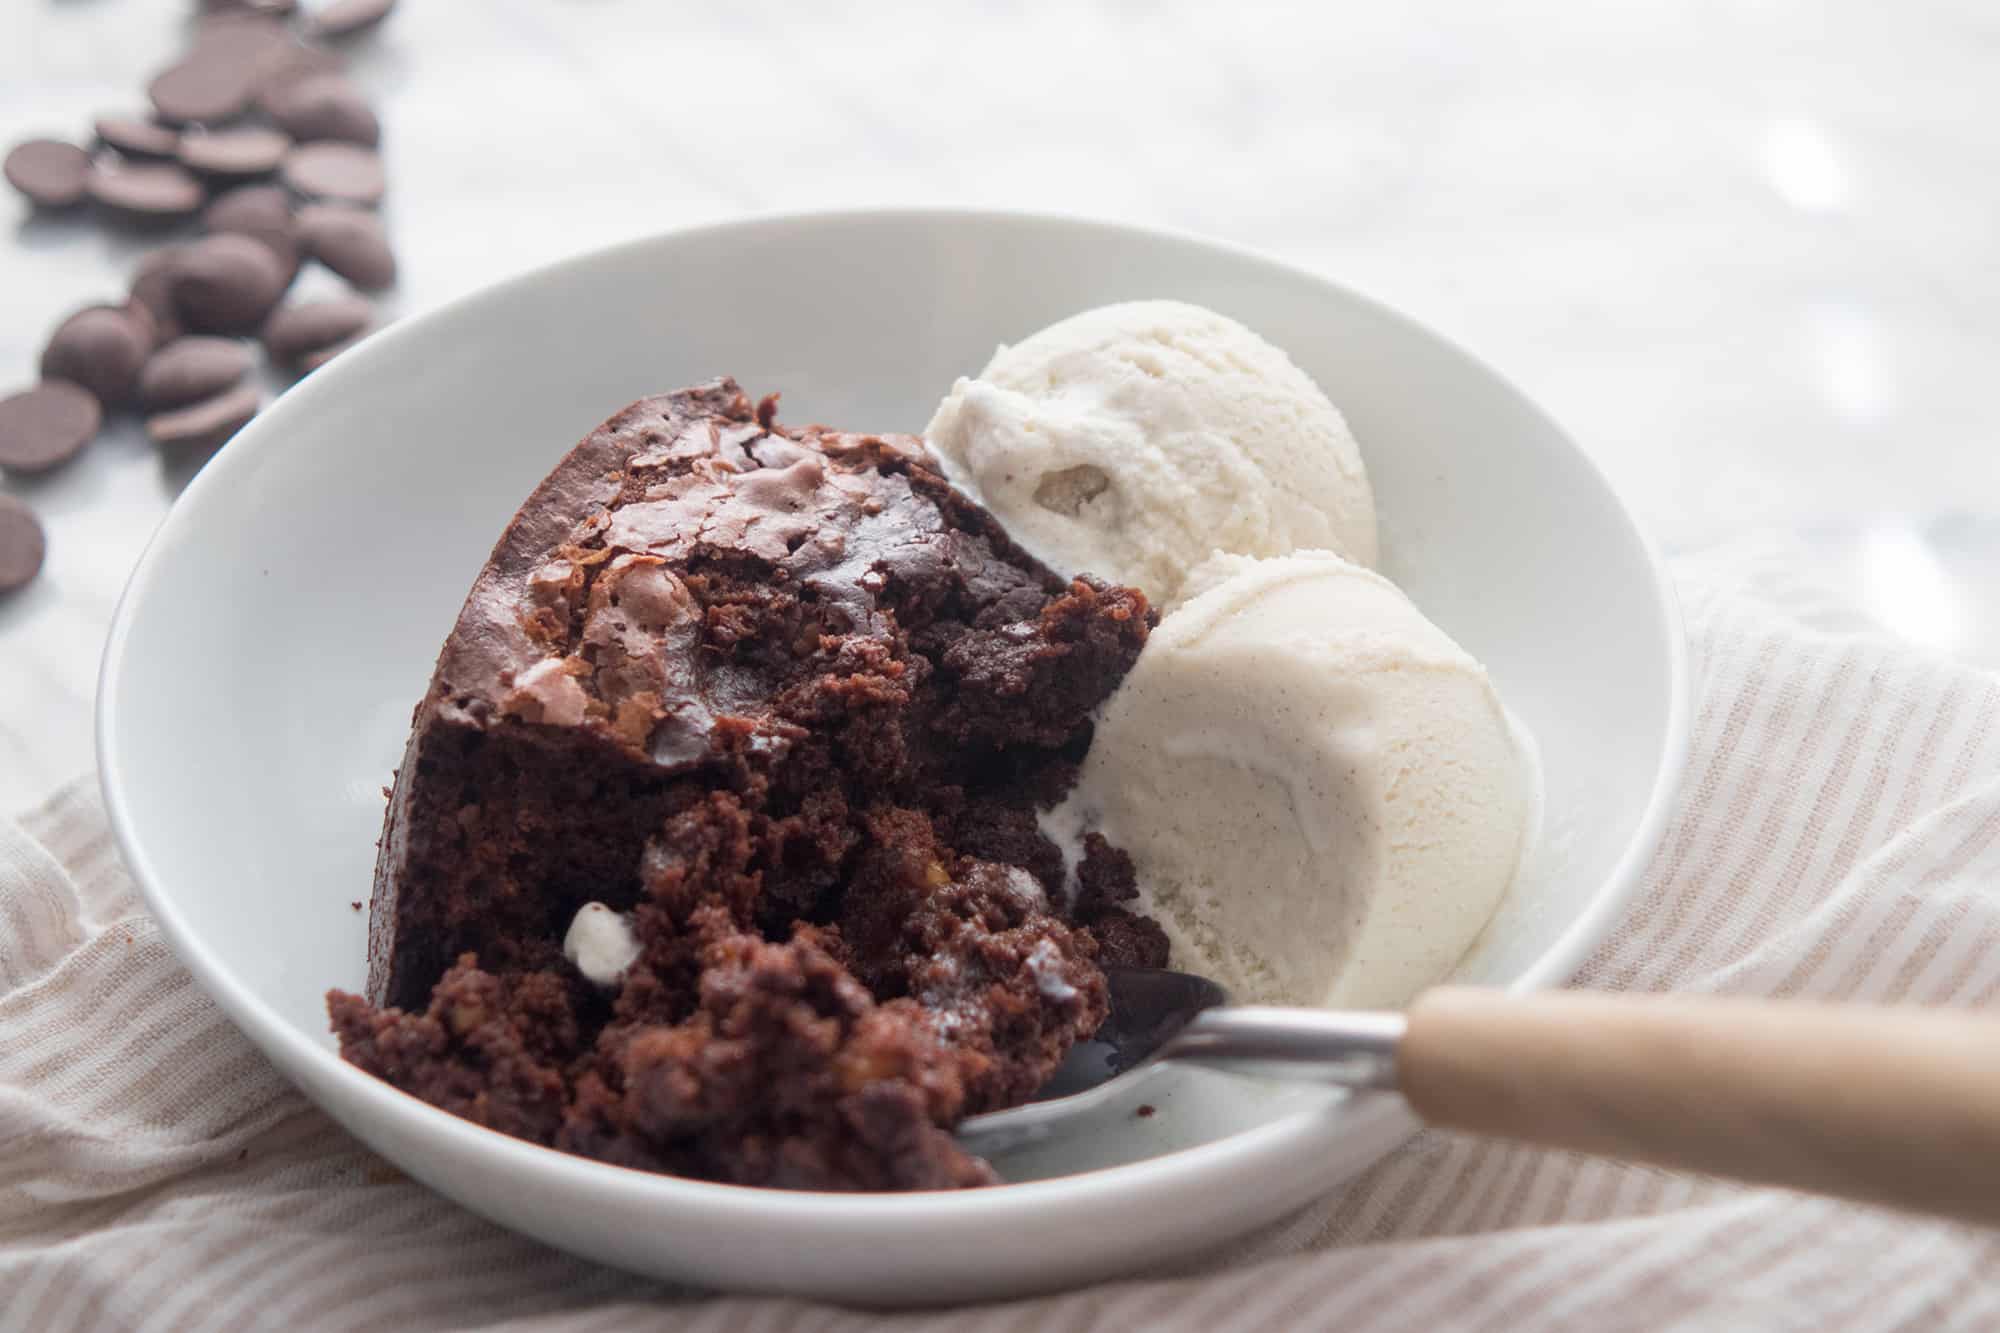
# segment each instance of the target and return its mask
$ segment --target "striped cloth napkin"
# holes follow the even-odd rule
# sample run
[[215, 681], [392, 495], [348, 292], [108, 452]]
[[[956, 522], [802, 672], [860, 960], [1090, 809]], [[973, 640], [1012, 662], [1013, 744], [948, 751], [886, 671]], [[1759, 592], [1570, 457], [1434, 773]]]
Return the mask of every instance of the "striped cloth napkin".
[[[1799, 1196], [1427, 1131], [1332, 1197], [1195, 1273], [965, 1311], [886, 1318], [790, 1301], [701, 1297], [598, 1268], [501, 1231], [407, 1181], [318, 1114], [240, 1037], [176, 963], [136, 899], [88, 783], [70, 786], [13, 827], [0, 821], [0, 1328], [618, 1328], [646, 1321], [693, 1329], [1036, 1328], [1646, 1329], [1967, 1329], [2000, 1327], [2000, 1235]], [[1581, 986], [1993, 1005], [2000, 980], [2000, 679], [1923, 657], [1882, 637], [1796, 576], [1797, 566], [1733, 551], [1678, 564], [1700, 684], [1694, 758], [1681, 801], [1636, 909], [1576, 979]]]

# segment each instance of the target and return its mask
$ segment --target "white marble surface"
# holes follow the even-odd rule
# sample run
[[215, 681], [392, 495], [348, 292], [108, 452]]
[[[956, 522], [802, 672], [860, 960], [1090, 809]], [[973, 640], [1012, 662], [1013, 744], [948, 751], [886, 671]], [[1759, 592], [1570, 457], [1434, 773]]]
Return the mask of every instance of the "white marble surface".
[[[1984, 0], [1561, 3], [1440, 0], [1409, 4], [871, 3], [665, 5], [646, 0], [408, 0], [356, 56], [356, 77], [380, 98], [392, 178], [388, 214], [405, 266], [395, 308], [419, 310], [524, 267], [621, 238], [752, 210], [920, 202], [1053, 208], [1198, 230], [1279, 253], [1401, 306], [1495, 362], [1573, 427], [1671, 550], [1766, 527], [1794, 533], [1885, 622], [1941, 651], [2000, 664], [2000, 399], [1989, 388], [1999, 355], [2000, 118], [1992, 114], [2000, 13]], [[0, 483], [36, 504], [51, 528], [52, 559], [40, 582], [0, 604], [0, 811], [20, 807], [91, 764], [89, 709], [99, 645], [125, 574], [184, 478], [122, 423], [73, 468], [45, 481]], [[144, 77], [176, 52], [186, 0], [9, 0], [0, 7], [0, 139], [82, 133], [95, 112], [138, 107]], [[0, 210], [0, 386], [28, 382], [44, 334], [72, 305], [121, 293], [135, 247], [94, 227], [32, 219], [10, 194]]]

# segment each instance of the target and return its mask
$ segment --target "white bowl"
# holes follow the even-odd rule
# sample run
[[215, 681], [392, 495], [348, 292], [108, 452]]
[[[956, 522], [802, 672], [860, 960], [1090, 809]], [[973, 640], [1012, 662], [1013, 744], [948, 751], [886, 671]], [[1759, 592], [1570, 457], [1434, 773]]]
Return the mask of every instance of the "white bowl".
[[444, 634], [501, 526], [538, 479], [591, 426], [632, 398], [728, 372], [754, 395], [782, 390], [785, 419], [883, 431], [919, 429], [955, 375], [976, 371], [997, 343], [1102, 302], [1177, 297], [1232, 314], [1287, 350], [1342, 406], [1363, 446], [1383, 517], [1384, 570], [1487, 665], [1540, 743], [1548, 778], [1545, 851], [1460, 971], [1462, 979], [1525, 988], [1562, 983], [1621, 913], [1656, 842], [1685, 753], [1685, 663], [1672, 595], [1648, 546], [1597, 470], [1552, 421], [1492, 371], [1421, 326], [1326, 280], [1243, 251], [1178, 236], [1071, 220], [990, 213], [895, 211], [771, 218], [666, 235], [551, 266], [390, 328], [312, 376], [258, 417], [187, 489], [134, 574], [108, 642], [99, 706], [100, 771], [113, 823], [154, 913], [195, 977], [288, 1075], [349, 1129], [415, 1177], [495, 1220], [603, 1262], [694, 1284], [892, 1303], [994, 1297], [1092, 1280], [1187, 1256], [1296, 1209], [1381, 1156], [1413, 1127], [1401, 1103], [1176, 1071], [1146, 1089], [1158, 1115], [1001, 1162], [1012, 1184], [980, 1191], [871, 1197], [767, 1191], [655, 1176], [559, 1154], [471, 1126], [342, 1064], [326, 1029], [324, 990], [363, 983], [366, 900], [387, 782]]

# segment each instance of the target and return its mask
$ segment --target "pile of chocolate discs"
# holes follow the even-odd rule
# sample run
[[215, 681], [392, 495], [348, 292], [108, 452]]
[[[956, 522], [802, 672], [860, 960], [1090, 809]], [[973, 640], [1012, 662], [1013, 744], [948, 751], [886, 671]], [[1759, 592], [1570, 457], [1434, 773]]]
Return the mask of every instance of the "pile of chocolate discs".
[[[77, 457], [114, 413], [138, 413], [149, 438], [166, 450], [217, 448], [252, 418], [262, 404], [253, 373], [258, 346], [273, 367], [294, 376], [315, 370], [362, 336], [376, 320], [367, 294], [394, 286], [398, 265], [376, 210], [385, 194], [378, 115], [346, 75], [340, 47], [388, 17], [395, 0], [333, 0], [301, 14], [295, 0], [203, 0], [193, 21], [186, 52], [147, 83], [147, 112], [99, 116], [86, 143], [44, 137], [17, 144], [4, 158], [4, 178], [38, 214], [119, 228], [149, 241], [122, 298], [87, 303], [63, 319], [43, 345], [35, 384], [0, 396], [0, 468], [17, 475], [46, 473]], [[0, 595], [27, 584], [41, 568], [48, 544], [41, 523], [24, 500], [0, 494]], [[322, 266], [345, 285], [337, 295], [290, 301], [294, 281], [307, 264]]]

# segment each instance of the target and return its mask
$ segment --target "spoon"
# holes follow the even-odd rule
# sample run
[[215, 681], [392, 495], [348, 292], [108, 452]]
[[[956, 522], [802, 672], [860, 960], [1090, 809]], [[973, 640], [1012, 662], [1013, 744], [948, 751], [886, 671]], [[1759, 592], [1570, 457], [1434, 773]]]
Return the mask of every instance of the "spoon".
[[1938, 1008], [1817, 1004], [1803, 1001], [1557, 991], [1526, 994], [1449, 986], [1425, 992], [1403, 1013], [1227, 1006], [1223, 989], [1199, 977], [1161, 970], [1108, 968], [1112, 1013], [1095, 1040], [1079, 1044], [1034, 1102], [966, 1119], [956, 1131], [963, 1146], [983, 1155], [1077, 1130], [1092, 1116], [1120, 1113], [1134, 1076], [1168, 1061], [1376, 1092], [1395, 1091], [1429, 1125], [2000, 1225], [2000, 1015]]

